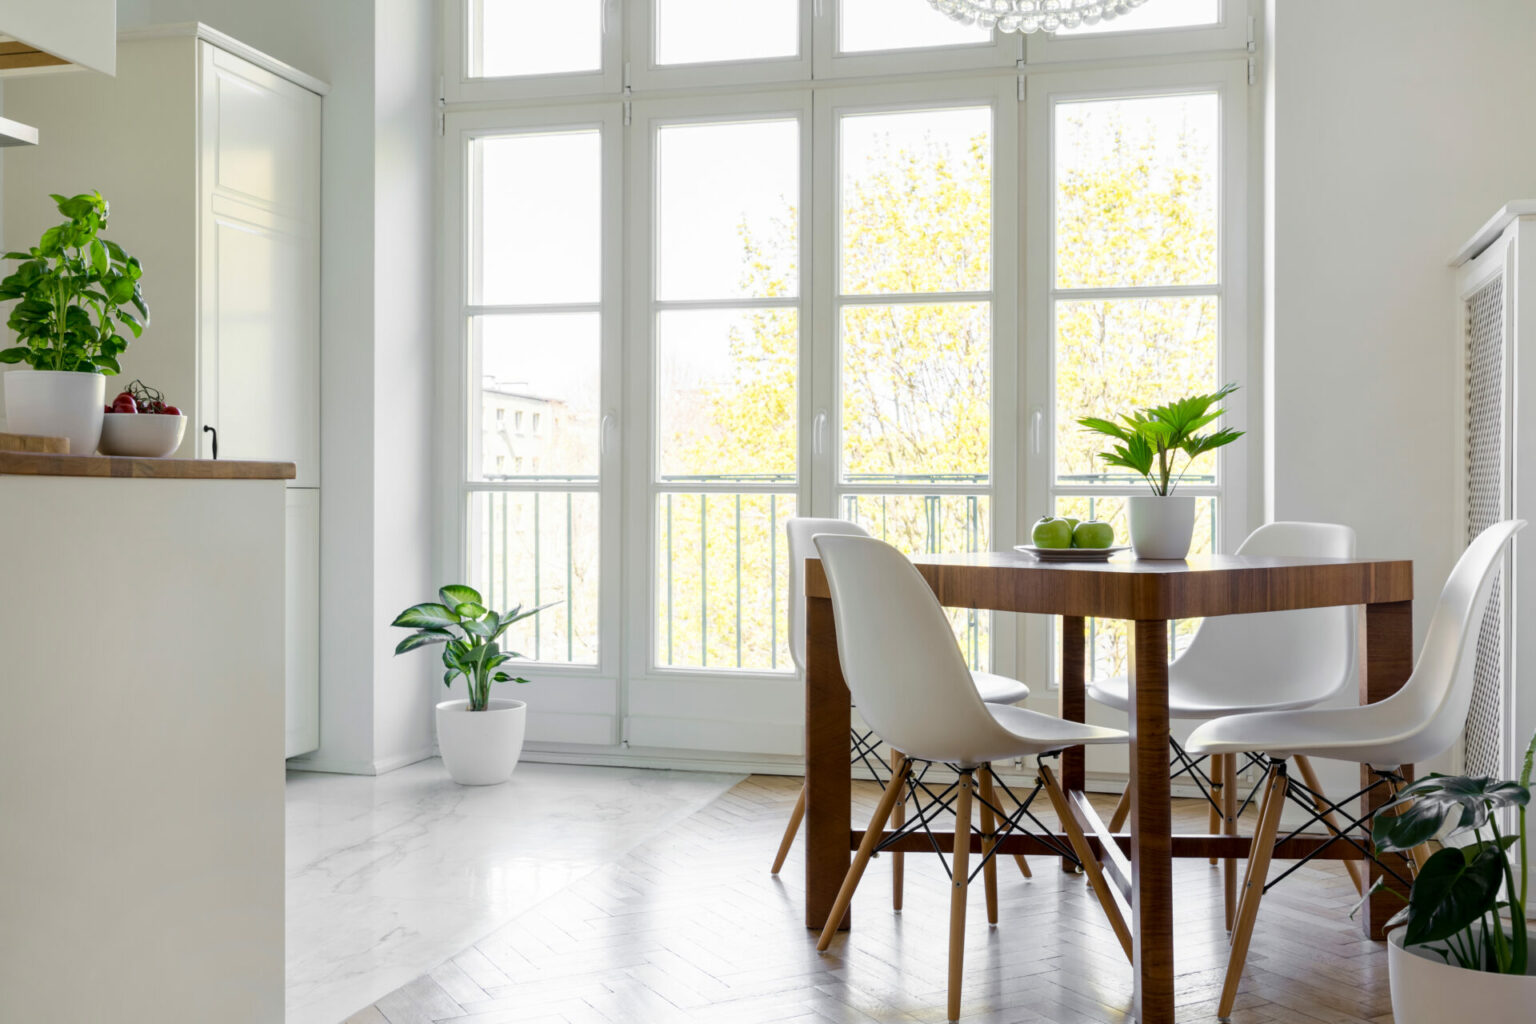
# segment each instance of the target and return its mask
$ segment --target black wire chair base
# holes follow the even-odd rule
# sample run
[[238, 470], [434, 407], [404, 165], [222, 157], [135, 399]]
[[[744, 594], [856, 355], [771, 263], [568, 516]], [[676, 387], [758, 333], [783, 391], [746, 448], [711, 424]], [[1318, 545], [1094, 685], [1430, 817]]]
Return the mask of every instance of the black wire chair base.
[[[1182, 776], [1187, 776], [1201, 792], [1201, 797], [1214, 808], [1218, 815], [1226, 814], [1214, 792], [1224, 786], [1204, 770], [1211, 755], [1192, 756], [1170, 735], [1170, 781], [1176, 781]], [[1240, 817], [1252, 803], [1263, 784], [1270, 765], [1269, 759], [1262, 754], [1249, 752], [1243, 755], [1246, 759], [1244, 764], [1235, 771], [1234, 776], [1254, 767], [1260, 768], [1259, 780], [1252, 787], [1236, 811], [1236, 816]]]
[[883, 790], [887, 786], [890, 775], [890, 768], [879, 755], [879, 739], [871, 729], [860, 732], [858, 728], [850, 727], [850, 744], [851, 750], [850, 765], [863, 764]]
[[[1372, 769], [1373, 781], [1338, 804], [1291, 777], [1284, 761], [1275, 761], [1286, 788], [1284, 797], [1309, 812], [1309, 817], [1299, 826], [1277, 841], [1277, 846], [1304, 834], [1311, 825], [1321, 822], [1329, 829], [1330, 837], [1275, 877], [1266, 881], [1262, 891], [1267, 894], [1269, 890], [1336, 843], [1343, 842], [1352, 847], [1404, 886], [1411, 886], [1411, 879], [1403, 876], [1388, 862], [1376, 856], [1370, 837], [1369, 823], [1374, 815], [1351, 816], [1344, 806], [1364, 797], [1384, 785], [1392, 789], [1407, 780], [1395, 771]], [[1337, 829], [1325, 820], [1329, 814], [1343, 815], [1345, 823]], [[1363, 839], [1357, 839], [1353, 833], [1358, 833]]]
[[988, 765], [967, 771], [954, 764], [943, 763], [957, 778], [940, 789], [928, 781], [928, 775], [937, 762], [909, 760], [905, 780], [908, 791], [902, 798], [915, 804], [913, 815], [876, 846], [875, 853], [883, 852], [901, 840], [922, 830], [934, 853], [938, 855], [947, 877], [954, 878], [950, 860], [933, 832], [932, 824], [941, 814], [952, 813], [962, 780], [968, 785], [976, 772], [991, 772], [995, 796], [1000, 790], [1013, 806], [1012, 811], [1004, 811], [1000, 797], [995, 804], [974, 793], [973, 798], [977, 804], [991, 811], [995, 819], [994, 831], [988, 832], [973, 823], [970, 830], [983, 838], [983, 855], [967, 876], [967, 885], [998, 855], [997, 840], [1016, 833], [1034, 838], [1058, 855], [1069, 860], [1081, 870], [1082, 865], [1069, 844], [1063, 843], [1032, 811], [1032, 804], [1044, 787], [1038, 776], [1034, 785], [1022, 798]]

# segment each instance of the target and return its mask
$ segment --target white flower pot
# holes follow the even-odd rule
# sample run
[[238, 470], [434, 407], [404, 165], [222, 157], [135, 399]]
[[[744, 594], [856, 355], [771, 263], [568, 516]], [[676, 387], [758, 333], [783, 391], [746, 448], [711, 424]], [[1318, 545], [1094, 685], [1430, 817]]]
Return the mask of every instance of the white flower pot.
[[1129, 525], [1133, 552], [1137, 558], [1179, 560], [1187, 557], [1191, 544], [1195, 518], [1196, 500], [1194, 496], [1173, 495], [1169, 496], [1145, 495], [1129, 497]]
[[1443, 1024], [1454, 1021], [1510, 1023], [1530, 1021], [1536, 1012], [1536, 976], [1529, 968], [1526, 975], [1502, 975], [1470, 970], [1446, 962], [1437, 954], [1423, 946], [1403, 947], [1404, 928], [1390, 932], [1388, 958], [1391, 999], [1395, 1024]]
[[72, 455], [94, 455], [100, 440], [104, 411], [105, 377], [97, 373], [50, 371], [25, 369], [8, 371], [4, 376], [6, 428], [10, 433], [68, 438]]
[[493, 785], [508, 781], [517, 763], [524, 741], [526, 722], [526, 705], [523, 701], [491, 699], [485, 711], [470, 711], [468, 700], [447, 701], [436, 704], [436, 723], [441, 756], [453, 780], [462, 785]]

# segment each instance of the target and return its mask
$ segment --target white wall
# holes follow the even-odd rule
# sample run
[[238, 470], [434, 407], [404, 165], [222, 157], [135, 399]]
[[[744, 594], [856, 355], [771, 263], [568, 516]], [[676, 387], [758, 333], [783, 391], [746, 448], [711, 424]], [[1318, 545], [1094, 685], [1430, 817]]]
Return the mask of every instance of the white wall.
[[436, 51], [431, 0], [119, 0], [119, 29], [199, 20], [330, 83], [324, 107], [322, 201], [322, 537], [321, 748], [303, 760], [315, 768], [368, 773], [411, 762], [431, 754], [431, 659], [394, 659], [387, 623], [400, 609], [436, 592], [430, 569], [432, 504], [425, 447], [431, 436], [430, 395], [433, 343], [430, 327], [435, 238], [428, 212], [432, 200], [435, 140], [431, 103]]
[[1503, 201], [1536, 195], [1536, 134], [1528, 129], [1536, 88], [1536, 5], [1526, 0], [1487, 0], [1449, 7], [1439, 0], [1270, 0], [1267, 5], [1266, 338], [1270, 513], [1274, 518], [1334, 520], [1357, 528], [1362, 554], [1415, 560], [1415, 635], [1421, 640], [1438, 591], [1462, 547], [1453, 523], [1458, 491], [1454, 445], [1455, 398], [1461, 382], [1449, 256]]

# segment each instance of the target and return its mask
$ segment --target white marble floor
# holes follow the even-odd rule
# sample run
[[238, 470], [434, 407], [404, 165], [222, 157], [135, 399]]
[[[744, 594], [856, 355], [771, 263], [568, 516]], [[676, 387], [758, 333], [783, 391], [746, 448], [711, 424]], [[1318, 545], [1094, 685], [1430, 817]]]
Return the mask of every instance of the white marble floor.
[[287, 1024], [334, 1024], [456, 954], [520, 914], [699, 810], [743, 779], [738, 775], [525, 764], [502, 787], [466, 788], [453, 784], [435, 758], [376, 778], [289, 772], [287, 791]]

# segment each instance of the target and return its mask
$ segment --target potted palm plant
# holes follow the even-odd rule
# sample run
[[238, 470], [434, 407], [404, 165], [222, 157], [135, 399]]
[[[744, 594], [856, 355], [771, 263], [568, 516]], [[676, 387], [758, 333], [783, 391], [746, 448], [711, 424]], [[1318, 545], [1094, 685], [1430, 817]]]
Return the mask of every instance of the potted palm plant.
[[125, 331], [138, 338], [149, 317], [140, 285], [142, 270], [139, 260], [100, 234], [107, 226], [110, 204], [97, 192], [72, 196], [52, 195], [66, 222], [48, 228], [30, 250], [5, 253], [5, 258], [22, 261], [0, 284], [0, 301], [18, 300], [9, 314], [8, 327], [15, 333], [17, 345], [0, 350], [0, 364], [26, 364], [31, 370], [13, 370], [4, 375], [7, 426], [10, 432], [69, 438], [71, 454], [92, 455], [99, 444], [104, 412], [105, 376], [120, 373], [118, 358], [129, 345]]
[[548, 604], [525, 611], [520, 606], [501, 614], [487, 607], [478, 591], [463, 585], [450, 585], [439, 590], [440, 601], [414, 605], [398, 615], [391, 625], [415, 630], [395, 647], [396, 656], [427, 645], [443, 644], [444, 685], [449, 687], [462, 675], [468, 684], [468, 700], [447, 700], [436, 705], [436, 722], [440, 752], [452, 779], [463, 785], [493, 785], [509, 780], [522, 750], [526, 721], [526, 703], [516, 700], [491, 699], [490, 693], [493, 682], [529, 682], [503, 670], [503, 665], [522, 655], [501, 649], [500, 640], [511, 626], [548, 608]]
[[[1395, 800], [1381, 808], [1373, 820], [1373, 841], [1378, 854], [1408, 852], [1434, 839], [1471, 838], [1467, 845], [1446, 845], [1428, 857], [1413, 879], [1407, 906], [1389, 921], [1389, 981], [1396, 1024], [1442, 1024], [1449, 1020], [1528, 1021], [1536, 1004], [1536, 971], [1525, 914], [1529, 873], [1526, 817], [1536, 740], [1532, 737], [1518, 782], [1433, 774], [1406, 787]], [[1500, 830], [1499, 817], [1512, 811], [1516, 819], [1512, 834]], [[1518, 850], [1519, 873], [1511, 862], [1511, 849]]]
[[[1145, 479], [1153, 494], [1129, 497], [1129, 522], [1133, 552], [1140, 559], [1183, 559], [1188, 555], [1195, 521], [1195, 497], [1173, 493], [1196, 458], [1233, 442], [1245, 432], [1224, 427], [1204, 434], [1198, 432], [1225, 414], [1218, 403], [1238, 388], [1234, 382], [1211, 394], [1198, 394], [1162, 405], [1147, 407], [1121, 415], [1118, 421], [1094, 417], [1081, 417], [1077, 423], [1116, 442], [1111, 450], [1098, 456], [1110, 465], [1132, 470]], [[1185, 457], [1180, 469], [1178, 455]]]

